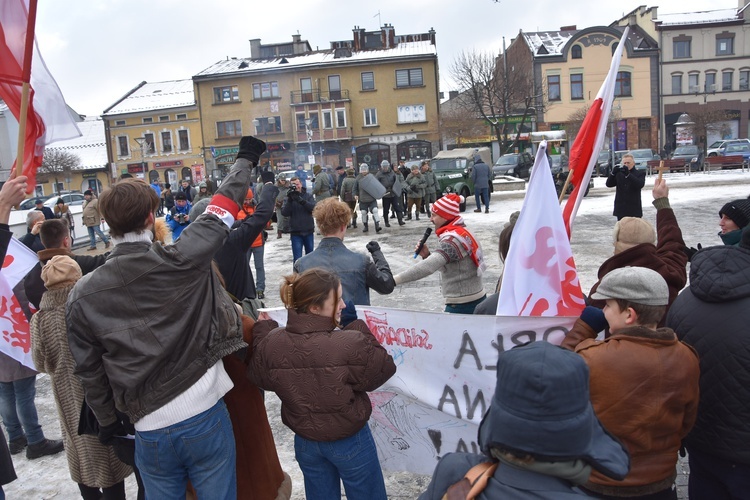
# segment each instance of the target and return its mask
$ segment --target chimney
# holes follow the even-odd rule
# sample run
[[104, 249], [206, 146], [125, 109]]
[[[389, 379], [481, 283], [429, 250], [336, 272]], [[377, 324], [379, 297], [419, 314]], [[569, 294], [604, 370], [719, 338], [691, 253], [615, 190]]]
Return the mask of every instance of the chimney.
[[261, 39], [259, 38], [255, 39], [253, 39], [249, 40], [250, 44], [251, 52], [251, 59], [256, 59], [260, 58], [260, 55]]
[[654, 21], [658, 19], [658, 15], [657, 13], [658, 7], [656, 6], [652, 7], [651, 8], [651, 17], [652, 21]]
[[458, 97], [459, 93], [458, 91], [449, 91], [449, 99], [452, 99]]
[[294, 34], [292, 35], [293, 43], [299, 43], [301, 40], [301, 35], [299, 34]]
[[381, 34], [382, 46], [387, 49], [395, 47], [395, 31], [392, 25], [388, 23], [385, 23], [381, 30]]
[[637, 25], [637, 19], [635, 14], [632, 14], [628, 16], [628, 25], [631, 27], [633, 27]]
[[364, 41], [364, 37], [365, 29], [355, 26], [353, 30], [353, 44], [352, 49], [354, 52], [363, 50], [365, 45]]
[[564, 26], [560, 28], [560, 31], [575, 31], [577, 30], [577, 26], [575, 25], [570, 25], [568, 26]]

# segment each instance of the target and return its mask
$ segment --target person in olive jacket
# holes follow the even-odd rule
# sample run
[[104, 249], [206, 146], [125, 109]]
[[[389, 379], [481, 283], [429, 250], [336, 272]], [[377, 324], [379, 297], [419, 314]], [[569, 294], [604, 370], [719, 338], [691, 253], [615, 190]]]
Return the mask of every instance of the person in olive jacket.
[[[379, 343], [362, 320], [342, 321], [343, 300], [341, 283], [335, 274], [321, 268], [312, 268], [302, 273], [285, 277], [280, 292], [288, 313], [286, 326], [281, 328], [273, 320], [259, 321], [253, 329], [253, 352], [248, 371], [249, 378], [260, 388], [276, 392], [282, 402], [281, 411], [282, 421], [295, 432], [295, 455], [303, 474], [307, 498], [340, 498], [341, 478], [348, 498], [387, 499], [386, 491], [374, 441], [367, 423], [373, 409], [367, 392], [377, 389], [397, 371], [393, 359]], [[353, 303], [346, 309], [355, 315]]]

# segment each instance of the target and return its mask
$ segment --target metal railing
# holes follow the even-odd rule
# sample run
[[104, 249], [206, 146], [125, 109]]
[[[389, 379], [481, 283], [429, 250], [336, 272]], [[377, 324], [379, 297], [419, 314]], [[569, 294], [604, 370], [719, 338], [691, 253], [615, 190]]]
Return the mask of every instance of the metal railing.
[[349, 100], [349, 90], [327, 91], [323, 91], [319, 89], [313, 89], [308, 91], [296, 90], [290, 92], [291, 102], [293, 104], [299, 104]]

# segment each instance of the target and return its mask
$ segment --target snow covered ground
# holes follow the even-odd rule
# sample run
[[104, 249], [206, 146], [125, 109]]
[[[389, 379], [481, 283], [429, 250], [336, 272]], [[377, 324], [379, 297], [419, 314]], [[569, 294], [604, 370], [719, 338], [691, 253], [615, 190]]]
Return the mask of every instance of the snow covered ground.
[[[665, 174], [670, 190], [670, 199], [688, 246], [694, 246], [700, 242], [704, 246], [720, 244], [718, 236], [718, 211], [725, 202], [750, 196], [750, 174], [739, 171], [717, 171], [712, 173], [684, 174]], [[573, 228], [572, 245], [583, 291], [587, 292], [595, 281], [599, 265], [613, 253], [612, 230], [615, 220], [612, 213], [614, 190], [604, 187], [605, 178], [596, 178], [594, 188], [582, 203]], [[30, 461], [22, 454], [13, 457], [18, 479], [4, 488], [10, 499], [73, 499], [79, 497], [78, 489], [69, 476], [64, 454]], [[485, 275], [486, 291], [492, 292], [501, 269], [497, 253], [498, 235], [511, 213], [521, 208], [525, 191], [493, 193], [490, 214], [473, 213], [473, 199], [469, 200], [467, 211], [464, 215], [467, 225], [479, 239], [487, 257], [488, 269]], [[426, 216], [419, 221], [412, 221], [401, 227], [394, 225], [376, 236], [372, 223], [368, 234], [363, 234], [361, 228], [348, 231], [345, 243], [351, 248], [365, 253], [365, 244], [373, 239], [379, 242], [394, 272], [399, 272], [413, 265], [413, 248], [430, 222]], [[417, 282], [400, 286], [389, 296], [371, 295], [373, 305], [433, 311], [441, 311], [443, 307], [437, 274]], [[302, 475], [294, 459], [293, 435], [281, 422], [279, 414], [280, 404], [274, 394], [267, 394], [266, 404], [283, 468], [292, 476], [294, 483], [293, 499], [304, 499]], [[288, 238], [276, 239], [272, 231], [265, 252], [265, 266], [267, 274], [266, 304], [273, 307], [281, 305], [278, 293], [280, 278], [291, 271], [291, 246]], [[47, 437], [60, 438], [56, 411], [48, 377], [40, 374], [37, 383], [37, 408]], [[385, 472], [387, 489], [390, 498], [416, 498], [426, 487], [429, 477], [412, 474]], [[655, 224], [655, 210], [650, 202], [654, 177], [648, 177], [642, 195], [645, 219]], [[132, 476], [126, 483], [128, 498], [135, 498], [136, 486]], [[686, 498], [685, 487], [680, 487], [680, 497]], [[681, 474], [677, 483], [685, 485], [685, 477]], [[436, 241], [434, 235], [428, 243]]]

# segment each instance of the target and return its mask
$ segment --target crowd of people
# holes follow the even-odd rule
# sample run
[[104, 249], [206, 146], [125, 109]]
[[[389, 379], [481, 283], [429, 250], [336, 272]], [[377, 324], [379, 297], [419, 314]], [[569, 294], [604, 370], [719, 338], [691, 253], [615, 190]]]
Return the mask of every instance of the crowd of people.
[[[63, 204], [47, 220], [42, 209], [29, 219], [26, 243], [40, 258], [21, 285], [28, 300], [33, 359], [38, 371], [49, 373], [63, 433], [62, 442], [45, 439], [33, 403], [36, 372], [0, 353], [0, 398], [0, 412], [10, 441], [0, 434], [0, 485], [14, 480], [11, 454], [26, 449], [29, 459], [65, 451], [71, 476], [84, 498], [125, 498], [123, 479], [135, 473], [140, 498], [290, 498], [292, 480], [280, 465], [260, 390], [274, 391], [281, 401], [281, 419], [294, 433], [295, 457], [303, 474], [307, 499], [340, 499], [342, 485], [348, 499], [385, 499], [388, 495], [368, 421], [373, 408], [368, 395], [397, 373], [395, 361], [357, 314], [356, 305], [370, 305], [370, 291], [389, 295], [400, 285], [438, 273], [447, 314], [495, 314], [502, 278], [488, 297], [483, 284], [486, 257], [458, 207], [467, 201], [455, 193], [441, 194], [428, 164], [413, 167], [408, 174], [384, 160], [374, 174], [365, 163], [358, 170], [319, 168], [310, 194], [303, 169], [289, 180], [257, 166], [266, 144], [254, 137], [242, 137], [236, 162], [215, 192], [184, 182], [175, 193], [136, 179], [120, 179], [97, 198], [89, 192], [83, 215], [93, 245], [102, 219], [109, 227], [109, 237], [100, 236], [111, 252], [95, 256], [72, 254], [73, 224]], [[479, 453], [448, 453], [441, 457], [422, 499], [463, 498], [599, 498], [676, 499], [676, 465], [681, 448], [690, 454], [690, 498], [746, 498], [750, 487], [750, 337], [744, 333], [750, 316], [750, 198], [730, 201], [719, 209], [720, 245], [688, 248], [669, 202], [668, 184], [660, 177], [653, 185], [656, 228], [642, 218], [641, 195], [643, 180], [624, 156], [623, 167], [610, 174], [606, 185], [616, 188], [613, 255], [602, 263], [582, 313], [559, 347], [540, 340], [499, 354], [495, 392], [478, 432]], [[375, 234], [390, 226], [389, 211], [400, 225], [418, 218], [423, 207], [439, 239], [431, 251], [424, 239], [413, 250], [419, 262], [394, 276], [377, 240], [367, 243], [368, 255], [350, 250], [344, 243], [347, 231], [359, 222], [367, 233], [371, 216]], [[288, 313], [284, 327], [256, 309], [264, 294], [263, 248], [274, 212], [278, 239], [289, 233], [293, 254], [293, 272], [284, 277], [279, 296]], [[0, 190], [0, 243], [7, 252], [9, 209], [24, 198], [26, 177], [12, 177]], [[500, 260], [508, 254], [518, 213], [513, 215], [499, 237]], [[476, 194], [476, 212], [489, 211], [489, 194], [482, 189]], [[487, 172], [481, 167], [472, 173], [479, 184]], [[164, 231], [172, 232], [172, 243], [164, 242]], [[314, 249], [314, 232], [323, 236]]]

